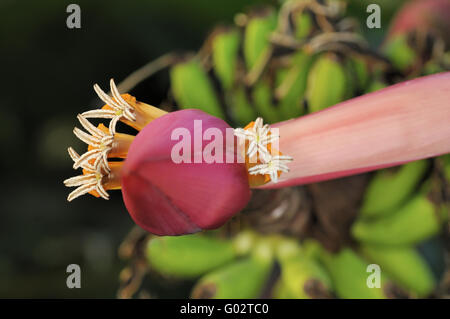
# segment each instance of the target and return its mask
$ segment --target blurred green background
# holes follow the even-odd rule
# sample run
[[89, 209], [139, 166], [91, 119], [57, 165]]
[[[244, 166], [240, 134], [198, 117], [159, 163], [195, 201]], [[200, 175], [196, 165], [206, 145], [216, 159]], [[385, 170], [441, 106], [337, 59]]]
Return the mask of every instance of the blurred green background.
[[[118, 276], [123, 264], [117, 257], [117, 248], [133, 224], [124, 207], [120, 192], [111, 192], [111, 201], [102, 201], [87, 195], [69, 204], [65, 199], [69, 191], [61, 182], [75, 173], [65, 147], [72, 145], [81, 152], [82, 146], [71, 132], [77, 123], [75, 114], [99, 106], [92, 88], [95, 82], [107, 88], [107, 81], [112, 77], [119, 81], [144, 64], [169, 51], [197, 51], [211, 28], [219, 23], [231, 24], [235, 14], [253, 5], [268, 4], [277, 5], [278, 1], [248, 0], [182, 0], [76, 1], [81, 8], [81, 29], [67, 29], [66, 24], [66, 6], [74, 1], [26, 1], [0, 0], [0, 60], [1, 70], [0, 119], [0, 141], [2, 173], [0, 199], [0, 297], [40, 298], [79, 297], [110, 298], [115, 297], [118, 284]], [[377, 31], [362, 28], [374, 47], [380, 43], [394, 11], [403, 1], [350, 0], [350, 14], [365, 21], [365, 9], [368, 3], [381, 3], [383, 27]], [[166, 97], [169, 84], [167, 71], [138, 84], [132, 93], [142, 101], [158, 106]], [[66, 284], [66, 266], [73, 263], [80, 264], [82, 271], [82, 289], [67, 289]]]

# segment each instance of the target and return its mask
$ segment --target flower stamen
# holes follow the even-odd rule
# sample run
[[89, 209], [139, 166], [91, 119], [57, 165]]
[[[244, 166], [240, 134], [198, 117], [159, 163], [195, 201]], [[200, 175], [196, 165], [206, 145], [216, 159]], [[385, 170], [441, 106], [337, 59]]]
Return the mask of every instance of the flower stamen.
[[108, 157], [108, 153], [111, 151], [114, 139], [113, 135], [109, 130], [105, 132], [91, 124], [88, 120], [81, 115], [78, 115], [77, 117], [81, 124], [91, 135], [88, 134], [76, 127], [74, 129], [74, 134], [81, 140], [93, 148], [81, 156], [75, 161], [73, 166], [75, 170], [80, 167], [83, 163], [87, 163], [95, 158], [93, 166], [96, 169], [101, 161], [105, 169], [109, 172]]
[[255, 120], [253, 127], [247, 129], [237, 128], [234, 133], [236, 136], [244, 140], [248, 140], [249, 144], [246, 153], [250, 158], [254, 156], [258, 153], [263, 160], [268, 159], [270, 156], [267, 146], [271, 143], [277, 140], [280, 136], [271, 134], [270, 128], [268, 124], [263, 126], [263, 119], [260, 117]]
[[111, 133], [114, 134], [116, 129], [116, 124], [122, 117], [131, 122], [136, 121], [136, 117], [132, 106], [122, 98], [115, 84], [113, 79], [110, 80], [110, 88], [113, 95], [113, 98], [112, 98], [100, 88], [98, 84], [94, 84], [94, 89], [97, 94], [101, 100], [112, 109], [103, 108], [99, 110], [94, 110], [85, 112], [81, 115], [87, 118], [100, 118], [111, 119], [109, 126]]
[[[95, 168], [87, 162], [83, 161], [81, 165], [80, 165], [83, 169], [83, 174], [78, 176], [72, 177], [64, 181], [65, 186], [70, 187], [78, 187], [68, 195], [67, 201], [70, 201], [85, 194], [93, 191], [97, 192], [99, 196], [107, 200], [109, 199], [109, 195], [104, 188], [102, 183], [104, 175], [101, 171], [101, 167]], [[74, 162], [79, 162], [80, 157], [76, 151], [69, 147], [68, 152]]]
[[[95, 83], [94, 88], [95, 92], [105, 104], [101, 109], [91, 110], [78, 115], [77, 117], [86, 132], [76, 127], [73, 132], [79, 139], [88, 145], [88, 150], [81, 156], [69, 147], [69, 154], [74, 162], [73, 167], [75, 169], [82, 167], [83, 175], [70, 178], [64, 181], [65, 185], [69, 187], [78, 187], [69, 195], [68, 200], [70, 201], [84, 194], [89, 193], [97, 197], [108, 199], [107, 189], [120, 189], [120, 174], [123, 161], [108, 161], [108, 159], [115, 158], [122, 159], [126, 157], [134, 136], [116, 132], [117, 122], [121, 121], [139, 131], [156, 118], [168, 113], [150, 105], [140, 102], [128, 94], [120, 94], [112, 78], [110, 82], [111, 96], [106, 93]], [[87, 119], [91, 118], [110, 119], [108, 128], [101, 124], [96, 127]]]
[[[282, 155], [278, 150], [273, 150], [272, 143], [278, 140], [279, 136], [272, 133], [268, 124], [263, 125], [263, 119], [260, 117], [243, 128], [238, 128], [234, 130], [234, 135], [238, 137], [243, 142], [245, 142], [246, 165], [248, 170], [250, 186], [257, 186], [268, 182], [269, 181], [276, 183], [282, 172], [286, 172], [290, 171], [286, 164], [293, 160], [291, 156]], [[253, 178], [249, 175], [262, 175], [258, 178]]]
[[254, 175], [260, 174], [263, 175], [269, 175], [272, 182], [277, 183], [279, 175], [282, 171], [286, 173], [290, 171], [286, 164], [292, 161], [293, 159], [292, 157], [283, 155], [276, 155], [278, 156], [273, 156], [265, 163], [256, 165], [252, 167], [248, 170], [249, 174]]

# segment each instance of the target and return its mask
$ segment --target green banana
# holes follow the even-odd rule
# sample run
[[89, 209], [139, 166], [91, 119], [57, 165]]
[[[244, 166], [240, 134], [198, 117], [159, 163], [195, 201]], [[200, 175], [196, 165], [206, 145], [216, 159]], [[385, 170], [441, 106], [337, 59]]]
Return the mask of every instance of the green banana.
[[310, 14], [306, 12], [302, 12], [301, 14], [297, 14], [295, 18], [295, 27], [296, 25], [295, 34], [296, 38], [300, 40], [305, 38], [308, 37], [311, 32], [313, 28], [313, 23], [314, 23]]
[[447, 165], [445, 168], [445, 175], [447, 180], [450, 181], [450, 165]]
[[322, 254], [326, 253], [325, 252], [325, 249], [320, 242], [316, 240], [311, 238], [306, 238], [302, 243], [302, 251], [305, 255], [309, 257], [317, 260], [321, 258]]
[[384, 48], [384, 52], [386, 56], [390, 59], [393, 65], [399, 70], [404, 71], [411, 67], [413, 65], [417, 58], [416, 52], [410, 47], [407, 41], [406, 35], [397, 35], [388, 41]]
[[277, 82], [279, 82], [275, 91], [275, 95], [279, 101], [279, 110], [284, 120], [296, 117], [302, 115], [302, 111], [301, 107], [306, 89], [307, 80], [309, 71], [314, 58], [305, 52], [301, 51], [296, 53], [292, 57], [292, 62], [290, 68], [286, 70], [284, 69], [280, 70], [278, 74], [279, 78]]
[[245, 255], [249, 253], [258, 241], [258, 237], [257, 234], [252, 231], [248, 230], [247, 230], [239, 232], [239, 233], [234, 237], [232, 241], [235, 252], [239, 255]]
[[444, 68], [434, 61], [429, 61], [425, 64], [423, 72], [424, 75], [429, 75], [445, 71]]
[[231, 116], [237, 125], [244, 126], [253, 121], [254, 121], [257, 116], [255, 111], [252, 106], [248, 101], [247, 96], [243, 87], [238, 87], [232, 90], [231, 94], [226, 93], [227, 104], [229, 107], [231, 112]]
[[220, 80], [224, 89], [226, 90], [230, 90], [234, 83], [238, 57], [238, 53], [241, 39], [240, 34], [237, 30], [233, 30], [229, 31], [223, 31], [219, 33], [213, 38], [212, 47], [212, 56], [214, 69], [215, 73]]
[[225, 299], [231, 298], [238, 299], [257, 298], [261, 293], [270, 273], [272, 265], [271, 247], [259, 243], [251, 255], [235, 261], [218, 269], [217, 269], [201, 278], [195, 286], [191, 294], [192, 298]]
[[430, 294], [436, 285], [436, 281], [427, 263], [414, 247], [408, 246], [392, 247], [388, 247], [373, 245], [362, 245], [361, 251], [367, 258], [380, 266], [382, 272], [385, 271], [389, 276], [393, 280], [401, 287], [413, 293], [418, 297], [424, 297]]
[[444, 168], [444, 174], [448, 182], [449, 181], [450, 183], [450, 154], [447, 154], [440, 157], [442, 159]]
[[384, 291], [384, 287], [386, 279], [381, 271], [381, 287], [368, 288], [367, 281], [371, 273], [367, 271], [368, 263], [349, 248], [345, 248], [336, 254], [331, 254], [324, 251], [321, 255], [321, 259], [332, 278], [334, 289], [338, 297], [342, 298], [359, 299], [382, 299], [387, 297]]
[[288, 258], [281, 259], [281, 279], [286, 292], [287, 293], [294, 298], [300, 299], [317, 298], [323, 298], [329, 296], [330, 294], [332, 284], [329, 276], [322, 266], [315, 261], [304, 254], [300, 253], [296, 255]]
[[424, 195], [420, 194], [414, 197], [393, 213], [373, 221], [359, 220], [354, 223], [351, 230], [355, 239], [365, 243], [393, 245], [404, 245], [417, 243], [434, 235], [440, 231], [444, 219], [448, 209], [444, 206], [437, 206]]
[[378, 217], [386, 214], [397, 208], [407, 200], [418, 187], [419, 182], [423, 178], [429, 167], [429, 162], [425, 160], [421, 160], [406, 164], [400, 167], [394, 172], [389, 169], [377, 172], [367, 188], [361, 209], [361, 217], [366, 218]]
[[224, 114], [211, 82], [201, 65], [197, 60], [193, 59], [186, 62], [180, 63], [172, 67], [170, 74], [173, 94], [180, 108], [196, 108], [217, 117], [224, 118]]
[[346, 89], [344, 95], [345, 98], [343, 100], [347, 99], [347, 98], [355, 96], [355, 92], [358, 92], [359, 87], [357, 71], [353, 62], [347, 58], [342, 64], [344, 72], [345, 72], [345, 77], [347, 80], [346, 84], [347, 82]]
[[348, 93], [348, 89], [349, 81], [345, 69], [339, 62], [335, 60], [333, 55], [329, 54], [324, 54], [317, 59], [313, 65], [309, 73], [307, 83], [306, 95], [308, 102], [310, 112], [316, 112], [345, 100]]
[[153, 237], [148, 243], [146, 255], [151, 268], [164, 275], [185, 278], [194, 278], [229, 262], [235, 258], [237, 254], [231, 241], [222, 240], [217, 238], [209, 237], [198, 234], [175, 237]]
[[374, 92], [384, 88], [388, 86], [386, 83], [380, 80], [373, 80], [368, 86], [365, 92], [368, 93]]
[[446, 167], [450, 167], [450, 154], [444, 154], [446, 155], [442, 155], [441, 158], [443, 159], [444, 163], [444, 164]]
[[256, 16], [250, 19], [245, 30], [245, 37], [243, 45], [243, 50], [245, 62], [246, 62], [247, 70], [251, 71], [261, 60], [270, 48], [269, 35], [276, 29], [277, 23], [277, 17], [274, 11], [270, 10], [263, 16]]
[[257, 83], [254, 87], [252, 92], [253, 104], [258, 114], [262, 116], [267, 123], [274, 123], [280, 121], [280, 118], [278, 110], [273, 104], [272, 93], [271, 87], [267, 81], [262, 80]]
[[277, 299], [297, 299], [284, 284], [283, 280], [280, 278], [275, 284], [272, 290], [272, 298]]
[[284, 237], [279, 237], [274, 239], [274, 252], [277, 259], [280, 263], [284, 260], [293, 257], [297, 256], [303, 249], [302, 248], [297, 240]]
[[354, 73], [353, 77], [355, 78], [356, 86], [359, 90], [364, 91], [369, 83], [370, 75], [367, 64], [366, 63], [364, 59], [358, 56], [350, 56], [347, 61], [348, 61], [349, 70], [350, 70]]

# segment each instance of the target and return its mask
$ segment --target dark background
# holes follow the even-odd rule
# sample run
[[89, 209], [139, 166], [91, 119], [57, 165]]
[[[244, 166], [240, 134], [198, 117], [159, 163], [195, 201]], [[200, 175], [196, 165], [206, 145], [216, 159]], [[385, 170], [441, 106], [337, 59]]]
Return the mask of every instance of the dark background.
[[[0, 298], [23, 297], [57, 298], [78, 297], [113, 298], [116, 294], [119, 273], [124, 264], [117, 256], [117, 248], [133, 224], [124, 207], [120, 192], [110, 192], [111, 200], [105, 201], [87, 195], [70, 203], [65, 200], [69, 191], [61, 181], [76, 174], [66, 150], [71, 145], [81, 153], [85, 146], [72, 135], [73, 126], [78, 125], [75, 114], [100, 106], [91, 85], [98, 82], [106, 91], [109, 78], [114, 77], [118, 83], [132, 72], [148, 62], [167, 52], [197, 50], [212, 27], [220, 23], [232, 24], [235, 14], [253, 5], [264, 3], [277, 4], [276, 0], [193, 0], [63, 1], [59, 0], [31, 1], [0, 0], [0, 65], [1, 69], [0, 102], [0, 147], [1, 151], [0, 208]], [[382, 30], [367, 32], [373, 46], [379, 44], [394, 10], [403, 1], [381, 0], [377, 1], [353, 0], [350, 4], [350, 13], [365, 22], [365, 7], [370, 3], [382, 4]], [[167, 72], [162, 72], [138, 85], [131, 93], [143, 101], [158, 106], [166, 97], [169, 86]], [[82, 271], [82, 289], [67, 289], [66, 284], [66, 266], [72, 263], [80, 264]], [[66, 8], [71, 2], [81, 6], [81, 29], [67, 29], [66, 24]]]

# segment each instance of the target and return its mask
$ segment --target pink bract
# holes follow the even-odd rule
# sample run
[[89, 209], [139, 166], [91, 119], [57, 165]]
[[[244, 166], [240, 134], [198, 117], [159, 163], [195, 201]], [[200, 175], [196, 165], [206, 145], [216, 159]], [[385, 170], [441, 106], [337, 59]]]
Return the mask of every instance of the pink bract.
[[280, 151], [295, 158], [290, 165], [290, 172], [282, 175], [278, 184], [271, 183], [261, 187], [275, 188], [321, 181], [397, 165], [407, 162], [436, 156], [450, 152], [450, 71], [401, 83], [376, 92], [352, 99], [322, 111], [306, 116], [272, 125], [280, 129]]
[[[246, 205], [250, 198], [251, 193], [248, 183], [245, 165], [241, 163], [174, 163], [171, 157], [172, 147], [179, 141], [171, 139], [172, 131], [177, 128], [185, 128], [191, 132], [191, 145], [194, 145], [194, 120], [202, 120], [202, 130], [210, 128], [217, 128], [221, 130], [225, 139], [225, 129], [230, 127], [223, 120], [216, 118], [198, 110], [183, 110], [164, 115], [148, 124], [136, 137], [129, 150], [122, 174], [122, 191], [124, 202], [131, 216], [136, 223], [149, 232], [160, 235], [176, 235], [196, 232], [205, 229], [210, 229], [219, 227]], [[209, 141], [203, 141], [202, 150]], [[226, 156], [226, 145], [224, 141], [224, 156]]]

